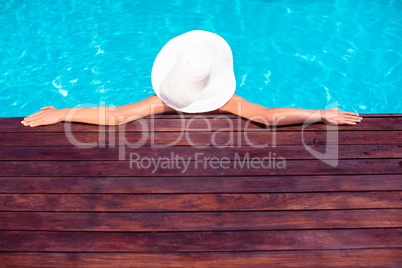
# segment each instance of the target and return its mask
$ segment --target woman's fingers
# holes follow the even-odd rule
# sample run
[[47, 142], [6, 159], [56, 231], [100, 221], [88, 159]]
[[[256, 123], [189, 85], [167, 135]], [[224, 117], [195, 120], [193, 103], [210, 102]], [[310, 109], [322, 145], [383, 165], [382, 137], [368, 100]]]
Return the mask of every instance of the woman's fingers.
[[361, 117], [353, 116], [349, 116], [345, 118], [347, 123], [354, 124], [354, 125], [359, 122], [361, 122], [363, 118]]
[[21, 123], [25, 126], [31, 126], [33, 123], [34, 125], [35, 119], [24, 119]]
[[39, 111], [38, 113], [33, 114], [25, 118], [24, 119], [22, 122], [23, 123], [28, 123], [28, 124], [34, 121], [39, 119], [42, 115]]
[[41, 108], [41, 111], [35, 113], [24, 118], [25, 119], [20, 122], [25, 126], [35, 127], [37, 126], [54, 124], [60, 122], [60, 118], [58, 110], [52, 106], [49, 106]]
[[351, 120], [360, 121], [362, 120], [362, 117], [354, 116], [346, 116], [344, 117]]
[[35, 127], [43, 124], [43, 122], [42, 118], [39, 118], [39, 119], [27, 122], [23, 122], [25, 123], [22, 125], [26, 126]]
[[30, 126], [37, 125], [37, 123], [41, 121], [43, 117], [43, 113], [41, 112], [37, 112], [25, 118], [24, 119], [24, 120], [20, 122], [25, 126]]
[[43, 116], [44, 116], [43, 112], [50, 109], [57, 109], [53, 106], [45, 106], [47, 107], [42, 107], [39, 111], [28, 116], [21, 121], [21, 125], [22, 124], [25, 126], [37, 126], [43, 123]]
[[355, 125], [360, 122], [363, 118], [359, 116], [359, 114], [352, 112], [343, 111], [336, 108], [332, 108], [326, 111], [326, 123], [328, 124], [341, 125], [341, 124], [348, 125]]

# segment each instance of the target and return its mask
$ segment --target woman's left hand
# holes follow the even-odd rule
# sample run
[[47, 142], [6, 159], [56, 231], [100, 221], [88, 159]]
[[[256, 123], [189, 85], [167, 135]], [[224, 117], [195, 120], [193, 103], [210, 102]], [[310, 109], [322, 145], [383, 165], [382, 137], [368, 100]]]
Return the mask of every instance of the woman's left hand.
[[20, 123], [24, 125], [24, 126], [28, 126], [33, 127], [44, 125], [49, 125], [57, 123], [62, 121], [62, 110], [56, 108], [52, 106], [48, 106], [47, 107], [43, 107], [40, 111], [33, 114], [27, 117]]

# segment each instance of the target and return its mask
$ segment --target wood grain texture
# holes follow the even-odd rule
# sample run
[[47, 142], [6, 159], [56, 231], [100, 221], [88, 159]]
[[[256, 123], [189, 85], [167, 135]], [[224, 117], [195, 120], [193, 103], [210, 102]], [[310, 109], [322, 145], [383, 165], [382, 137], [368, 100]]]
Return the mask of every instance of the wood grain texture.
[[118, 211], [122, 212], [193, 211], [250, 211], [273, 210], [310, 210], [333, 209], [350, 209], [389, 208], [402, 208], [402, 191], [379, 192], [338, 192], [316, 193], [279, 193], [265, 194], [261, 193], [249, 194], [0, 194], [0, 211]]
[[241, 146], [270, 148], [281, 145], [301, 145], [316, 146], [328, 144], [358, 144], [362, 145], [367, 144], [389, 144], [400, 145], [402, 142], [402, 131], [355, 131], [349, 130], [337, 132], [337, 136], [330, 137], [331, 132], [322, 130], [313, 132], [302, 132], [298, 131], [292, 132], [210, 132], [154, 132], [150, 133], [146, 132], [92, 133], [73, 133], [65, 134], [64, 132], [48, 133], [39, 133], [41, 132], [30, 133], [26, 132], [15, 135], [15, 133], [0, 133], [0, 146], [77, 146], [86, 148], [109, 147], [122, 147], [137, 148], [145, 146], [157, 146], [162, 147], [185, 146], [197, 147], [204, 146], [215, 146], [219, 147], [234, 146]]
[[322, 230], [295, 230], [265, 231], [185, 232], [62, 232], [26, 231], [0, 231], [0, 251], [13, 251], [82, 252], [181, 252], [206, 251], [235, 251], [276, 250], [300, 250], [323, 249], [362, 249], [385, 248], [402, 248], [402, 228], [377, 228], [375, 229], [344, 229]]
[[[0, 118], [0, 267], [268, 267], [402, 267], [402, 115], [365, 115], [362, 123], [355, 126], [297, 125], [272, 128], [248, 122], [233, 115], [208, 113], [195, 115], [185, 114], [158, 115], [117, 127], [101, 127], [83, 124], [60, 124], [36, 128], [27, 128], [19, 124], [20, 118]], [[135, 163], [157, 158], [166, 160], [164, 167], [142, 162], [141, 167]], [[187, 168], [177, 165], [176, 159], [189, 159]], [[272, 162], [284, 158], [285, 168], [281, 169]], [[213, 159], [227, 159], [228, 164], [218, 165]], [[336, 148], [337, 154], [324, 154], [328, 148]], [[308, 151], [307, 147], [321, 154], [318, 159]], [[266, 158], [265, 166], [252, 161]], [[71, 135], [65, 133], [65, 127], [71, 127]], [[130, 161], [130, 155], [138, 158]]]
[[281, 211], [259, 212], [172, 212], [166, 213], [162, 212], [156, 213], [107, 213], [43, 212], [0, 212], [0, 230], [16, 231], [20, 230], [43, 231], [103, 231], [112, 232], [116, 230], [127, 232], [166, 232], [189, 231], [230, 231], [263, 230], [310, 229], [355, 228], [387, 228], [402, 227], [402, 209], [365, 209], [363, 210], [328, 210], [306, 211]]
[[280, 192], [284, 193], [301, 192], [323, 192], [346, 191], [377, 191], [402, 190], [402, 182], [400, 173], [393, 175], [329, 175], [319, 176], [315, 175], [307, 176], [235, 176], [228, 177], [222, 176], [196, 177], [180, 177], [176, 176], [168, 177], [142, 177], [138, 176], [128, 177], [98, 177], [100, 176], [79, 177], [0, 177], [0, 193], [271, 193]]
[[245, 252], [194, 252], [188, 253], [184, 252], [170, 253], [58, 253], [0, 253], [0, 263], [3, 263], [5, 267], [31, 268], [42, 267], [67, 267], [71, 268], [82, 267], [92, 268], [119, 267], [123, 268], [140, 267], [243, 267], [299, 267], [302, 265], [306, 267], [391, 267], [398, 268], [402, 266], [402, 249], [354, 249], [350, 250], [335, 250], [271, 251]]
[[[161, 148], [151, 147], [129, 148], [124, 149], [124, 159], [130, 159], [130, 154], [138, 154], [145, 158], [172, 158], [172, 153], [175, 157], [182, 158], [194, 157], [195, 153], [200, 154], [204, 157], [211, 159], [212, 157], [221, 158], [227, 158], [230, 160], [235, 160], [237, 155], [243, 158], [246, 154], [251, 158], [261, 158], [269, 156], [282, 157], [286, 159], [316, 159], [304, 146], [296, 145], [291, 146], [281, 146], [266, 148], [260, 148], [238, 147], [232, 146], [223, 148], [219, 148], [211, 146], [190, 150], [186, 147], [179, 147], [172, 149], [171, 147]], [[96, 151], [92, 148], [66, 147], [0, 147], [0, 160], [21, 160], [21, 155], [23, 155], [25, 160], [35, 161], [40, 160], [89, 160], [118, 160], [120, 147], [114, 147], [96, 148]], [[402, 158], [402, 145], [378, 144], [376, 145], [338, 145], [338, 159], [353, 159], [376, 158]], [[326, 146], [311, 146], [312, 150], [322, 153], [322, 159], [330, 159], [334, 157], [333, 155], [325, 155], [326, 150]]]
[[[290, 175], [321, 175], [338, 174], [342, 175], [367, 174], [400, 174], [402, 169], [402, 159], [363, 159], [339, 160], [337, 167], [332, 167], [320, 160], [289, 160], [278, 158], [257, 158], [255, 161], [248, 157], [239, 156], [238, 160], [232, 161], [226, 161], [218, 158], [202, 161], [189, 161], [191, 158], [172, 160], [143, 158], [139, 155], [135, 155], [130, 161], [31, 161], [0, 161], [3, 176], [119, 176], [236, 176], [242, 174], [257, 176]], [[203, 159], [202, 155], [193, 155], [192, 159]], [[159, 165], [155, 163], [159, 161]]]

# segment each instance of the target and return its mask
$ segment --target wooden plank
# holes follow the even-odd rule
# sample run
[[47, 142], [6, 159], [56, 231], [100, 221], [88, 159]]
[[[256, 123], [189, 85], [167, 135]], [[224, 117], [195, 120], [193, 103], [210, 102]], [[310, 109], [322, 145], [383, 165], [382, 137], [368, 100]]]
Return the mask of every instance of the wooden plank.
[[309, 229], [362, 228], [402, 227], [402, 209], [378, 209], [376, 210], [329, 210], [307, 211], [281, 211], [259, 212], [223, 212], [215, 213], [208, 212], [152, 213], [106, 213], [42, 212], [0, 212], [0, 230], [6, 231], [39, 231], [72, 231], [147, 232], [205, 231], [266, 230]]
[[0, 133], [0, 146], [75, 146], [95, 148], [98, 147], [113, 147], [122, 146], [134, 148], [138, 148], [144, 146], [157, 146], [161, 147], [184, 146], [246, 146], [250, 147], [261, 146], [265, 148], [269, 148], [281, 145], [304, 145], [313, 146], [329, 144], [393, 144], [398, 145], [402, 144], [402, 131], [348, 131], [338, 132], [338, 138], [335, 136], [327, 141], [327, 132], [321, 131], [315, 132], [289, 132], [285, 133], [275, 132], [169, 132], [157, 132], [151, 133], [130, 132], [117, 134], [113, 133], [76, 133], [67, 135], [64, 133], [26, 133]]
[[364, 118], [362, 122], [354, 126], [328, 126], [321, 123], [312, 124], [303, 126], [302, 124], [286, 126], [265, 125], [248, 121], [248, 120], [224, 114], [226, 115], [203, 116], [198, 115], [178, 117], [180, 116], [173, 117], [159, 116], [154, 118], [150, 117], [131, 122], [125, 125], [113, 127], [98, 126], [78, 123], [61, 123], [49, 126], [32, 128], [23, 126], [19, 123], [23, 118], [0, 118], [0, 132], [64, 132], [67, 125], [74, 132], [106, 132], [113, 132], [119, 129], [130, 132], [140, 132], [147, 131], [168, 132], [185, 130], [188, 131], [214, 131], [228, 129], [235, 131], [243, 130], [250, 131], [298, 131], [337, 130], [341, 131], [348, 130], [358, 131], [365, 130], [402, 130], [402, 117], [374, 117]]
[[402, 267], [402, 249], [352, 249], [350, 250], [334, 250], [270, 251], [246, 252], [194, 252], [188, 253], [184, 252], [166, 253], [46, 253], [42, 252], [38, 253], [13, 253], [15, 252], [0, 253], [0, 262], [6, 267], [34, 268], [39, 267], [68, 267], [72, 268], [81, 267], [103, 268], [108, 267], [132, 268], [134, 264], [138, 267], [250, 267], [264, 267], [268, 266], [275, 267], [334, 267], [335, 265], [339, 267]]
[[117, 193], [240, 193], [311, 192], [354, 191], [375, 191], [402, 190], [402, 184], [401, 175], [329, 175], [325, 176], [258, 176], [254, 177], [248, 176], [224, 177], [220, 176], [200, 177], [96, 177], [0, 177], [0, 193]]
[[401, 159], [353, 159], [334, 161], [339, 166], [333, 167], [320, 160], [290, 160], [278, 158], [260, 158], [252, 159], [248, 157], [239, 158], [233, 161], [223, 158], [206, 159], [198, 155], [184, 159], [157, 159], [144, 158], [140, 155], [136, 155], [129, 161], [11, 161], [0, 161], [0, 165], [2, 169], [2, 176], [190, 176], [223, 176], [256, 175], [260, 176], [267, 175], [296, 175], [300, 174], [307, 175], [344, 174], [344, 175], [361, 174], [401, 174]]
[[377, 118], [394, 117], [402, 117], [402, 113], [383, 113], [379, 114], [362, 114], [360, 115], [366, 118]]
[[[0, 160], [21, 160], [22, 156], [24, 160], [116, 160], [120, 158], [119, 151], [122, 147], [112, 148], [108, 147], [104, 148], [57, 147], [0, 147]], [[245, 156], [244, 155], [248, 154], [250, 158], [262, 158], [269, 155], [273, 156], [282, 157], [286, 159], [316, 159], [304, 146], [295, 145], [293, 146], [280, 146], [268, 148], [233, 147], [233, 146], [222, 148], [211, 146], [196, 149], [197, 153], [209, 158], [216, 157], [221, 159], [226, 158], [234, 161], [236, 154]], [[338, 159], [382, 158], [402, 158], [402, 145], [391, 145], [338, 145]], [[166, 158], [171, 158], [173, 154], [179, 158], [187, 158], [190, 154], [194, 155], [194, 151], [190, 150], [186, 147], [165, 148], [145, 147], [137, 148], [128, 148], [124, 149], [124, 155], [125, 159], [129, 159], [131, 153], [139, 154], [143, 157], [150, 158], [155, 158], [159, 157]], [[315, 151], [323, 153], [322, 159], [332, 159], [333, 155], [325, 155], [326, 146], [312, 146], [311, 148]]]
[[54, 232], [32, 231], [0, 231], [0, 251], [42, 251], [55, 252], [59, 251], [68, 252], [162, 252], [217, 251], [274, 250], [349, 249], [396, 248], [402, 247], [402, 228], [377, 228], [375, 229], [344, 229], [322, 230], [295, 230], [273, 231], [199, 232], [153, 232], [149, 233], [117, 232]]
[[402, 208], [402, 191], [380, 191], [378, 192], [342, 192], [308, 193], [238, 194], [117, 194], [0, 194], [0, 211], [71, 211], [126, 212], [139, 212], [198, 211], [247, 211], [282, 210], [315, 210], [338, 209], [361, 209], [390, 208]]

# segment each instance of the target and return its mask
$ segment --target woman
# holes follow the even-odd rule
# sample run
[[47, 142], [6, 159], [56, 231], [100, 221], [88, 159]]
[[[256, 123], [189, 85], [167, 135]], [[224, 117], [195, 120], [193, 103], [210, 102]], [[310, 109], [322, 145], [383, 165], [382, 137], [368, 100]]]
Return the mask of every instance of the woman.
[[224, 39], [216, 34], [204, 31], [197, 30], [185, 33], [169, 41], [162, 49], [156, 58], [153, 66], [151, 78], [153, 87], [156, 94], [136, 103], [129, 104], [118, 107], [104, 107], [57, 109], [51, 106], [45, 107], [40, 111], [25, 118], [21, 123], [25, 126], [33, 127], [53, 124], [64, 121], [78, 122], [103, 125], [120, 125], [147, 116], [176, 110], [181, 112], [192, 113], [201, 113], [215, 110], [234, 114], [250, 120], [268, 125], [281, 125], [316, 122], [323, 122], [327, 124], [339, 124], [354, 125], [363, 119], [356, 113], [342, 111], [338, 109], [320, 110], [315, 110], [291, 108], [267, 108], [257, 104], [249, 102], [234, 93], [236, 86], [233, 68], [233, 59], [231, 49]]

